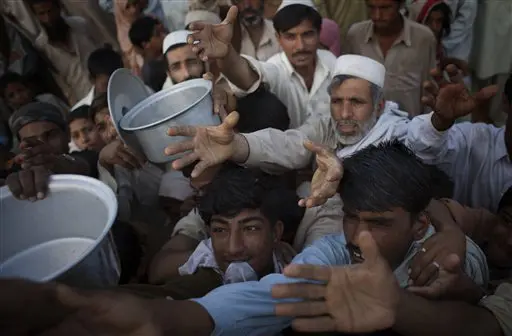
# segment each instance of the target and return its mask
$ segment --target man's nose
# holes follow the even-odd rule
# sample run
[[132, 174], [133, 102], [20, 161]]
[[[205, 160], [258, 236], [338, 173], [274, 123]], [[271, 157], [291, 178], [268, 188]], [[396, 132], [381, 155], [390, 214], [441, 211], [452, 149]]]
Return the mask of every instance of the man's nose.
[[229, 241], [228, 251], [230, 255], [235, 256], [242, 254], [244, 250], [244, 243], [243, 239], [242, 234], [237, 232], [233, 232], [230, 236]]

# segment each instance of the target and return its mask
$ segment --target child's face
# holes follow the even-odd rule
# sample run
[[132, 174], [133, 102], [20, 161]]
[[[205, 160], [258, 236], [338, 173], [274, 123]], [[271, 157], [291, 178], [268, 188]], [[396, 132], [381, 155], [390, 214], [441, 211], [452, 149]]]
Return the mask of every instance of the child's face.
[[99, 152], [104, 146], [104, 142], [94, 124], [91, 120], [83, 118], [84, 119], [76, 119], [72, 121], [69, 125], [72, 141], [77, 145], [79, 149], [83, 150], [87, 149]]
[[18, 82], [13, 82], [8, 84], [4, 92], [4, 96], [8, 105], [11, 109], [16, 110], [29, 103], [33, 101], [34, 97], [30, 89], [23, 84]]
[[111, 142], [117, 138], [117, 132], [113, 124], [109, 113], [108, 108], [104, 108], [104, 109], [96, 113], [94, 120], [95, 125], [98, 132], [104, 143], [107, 144]]

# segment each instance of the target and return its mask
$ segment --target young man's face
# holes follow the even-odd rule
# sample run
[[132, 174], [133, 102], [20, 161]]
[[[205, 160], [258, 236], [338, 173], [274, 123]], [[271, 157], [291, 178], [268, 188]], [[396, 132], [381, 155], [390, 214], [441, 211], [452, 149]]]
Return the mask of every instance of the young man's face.
[[108, 144], [117, 138], [117, 132], [113, 123], [112, 122], [108, 108], [104, 108], [96, 113], [94, 117], [94, 121], [97, 131], [104, 143], [104, 144]]
[[76, 144], [79, 149], [83, 150], [87, 149], [99, 152], [104, 146], [104, 142], [93, 122], [91, 120], [84, 118], [79, 118], [81, 119], [76, 119], [69, 123], [69, 127], [72, 140]]
[[18, 82], [12, 82], [7, 85], [4, 92], [4, 96], [7, 104], [12, 110], [16, 110], [29, 103], [34, 100], [34, 96], [31, 90], [23, 84]]
[[366, 0], [367, 4], [368, 13], [375, 27], [379, 29], [389, 29], [399, 19], [400, 15], [400, 6], [401, 2], [396, 0]]
[[263, 11], [262, 0], [235, 0], [231, 2], [237, 6], [240, 14], [241, 22], [244, 26], [249, 27], [259, 26], [263, 20]]
[[425, 23], [432, 31], [438, 40], [440, 40], [442, 36], [443, 28], [443, 22], [445, 21], [444, 14], [441, 10], [432, 10], [429, 14], [425, 22]]
[[409, 249], [414, 241], [421, 240], [424, 236], [428, 227], [428, 221], [425, 215], [421, 215], [418, 219], [413, 219], [410, 213], [406, 212], [403, 209], [397, 208], [391, 211], [383, 212], [352, 212], [345, 208], [344, 227], [344, 232], [353, 263], [358, 263], [362, 262], [357, 240], [360, 232], [364, 230], [371, 233], [379, 248], [380, 252], [385, 258], [393, 269], [397, 268], [404, 260]]
[[151, 38], [148, 43], [147, 42], [145, 48], [149, 48], [156, 54], [161, 54], [164, 39], [168, 33], [163, 24], [157, 24], [154, 28], [153, 34]]
[[314, 65], [316, 57], [316, 53], [319, 46], [319, 31], [317, 31], [309, 20], [304, 20], [297, 26], [285, 32], [276, 33], [280, 44], [288, 59], [293, 66], [297, 68], [302, 68]]
[[103, 93], [106, 93], [108, 88], [109, 76], [105, 75], [98, 75], [93, 79], [94, 91], [95, 96], [97, 96]]
[[32, 9], [35, 15], [44, 27], [52, 27], [55, 23], [61, 19], [61, 14], [59, 6], [55, 5], [55, 1], [49, 0], [48, 1], [37, 3], [32, 6]]
[[183, 45], [168, 51], [165, 56], [167, 60], [168, 68], [168, 74], [171, 79], [176, 84], [192, 79], [202, 78], [205, 71], [205, 65], [193, 51], [191, 45]]
[[273, 252], [276, 244], [280, 241], [283, 229], [282, 223], [278, 222], [273, 226], [258, 209], [245, 209], [234, 216], [228, 216], [214, 215], [210, 222], [210, 233], [214, 252], [216, 260], [221, 269], [225, 271], [231, 262], [247, 262], [260, 277], [274, 271], [273, 266]]

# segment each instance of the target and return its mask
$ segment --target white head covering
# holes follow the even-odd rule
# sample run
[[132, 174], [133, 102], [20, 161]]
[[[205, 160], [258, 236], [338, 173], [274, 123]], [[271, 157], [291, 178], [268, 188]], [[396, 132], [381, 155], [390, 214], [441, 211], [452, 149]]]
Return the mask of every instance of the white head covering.
[[171, 33], [166, 36], [163, 42], [163, 53], [165, 54], [168, 50], [170, 48], [173, 46], [180, 44], [186, 44], [188, 36], [192, 32], [185, 30], [178, 30]]
[[384, 65], [370, 58], [358, 55], [343, 55], [336, 60], [334, 72], [333, 76], [344, 75], [352, 76], [367, 80], [381, 88], [384, 88], [384, 83], [386, 71]]
[[185, 27], [187, 27], [190, 23], [198, 21], [202, 21], [211, 24], [220, 24], [221, 20], [218, 14], [211, 11], [205, 10], [189, 10], [185, 18]]
[[276, 12], [276, 13], [285, 7], [290, 5], [299, 4], [311, 7], [315, 9], [316, 9], [312, 0], [283, 0], [281, 4], [278, 8]]

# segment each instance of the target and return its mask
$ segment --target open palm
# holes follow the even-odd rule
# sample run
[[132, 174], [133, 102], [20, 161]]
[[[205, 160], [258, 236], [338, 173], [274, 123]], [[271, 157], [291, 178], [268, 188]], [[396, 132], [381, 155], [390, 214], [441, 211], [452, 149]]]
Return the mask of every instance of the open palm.
[[196, 52], [203, 61], [210, 59], [217, 59], [225, 57], [229, 50], [233, 36], [233, 26], [237, 17], [238, 11], [236, 6], [232, 6], [228, 12], [224, 21], [219, 24], [214, 25], [203, 22], [195, 22], [190, 25], [190, 29], [194, 32], [189, 35], [188, 42], [193, 45], [193, 51]]

